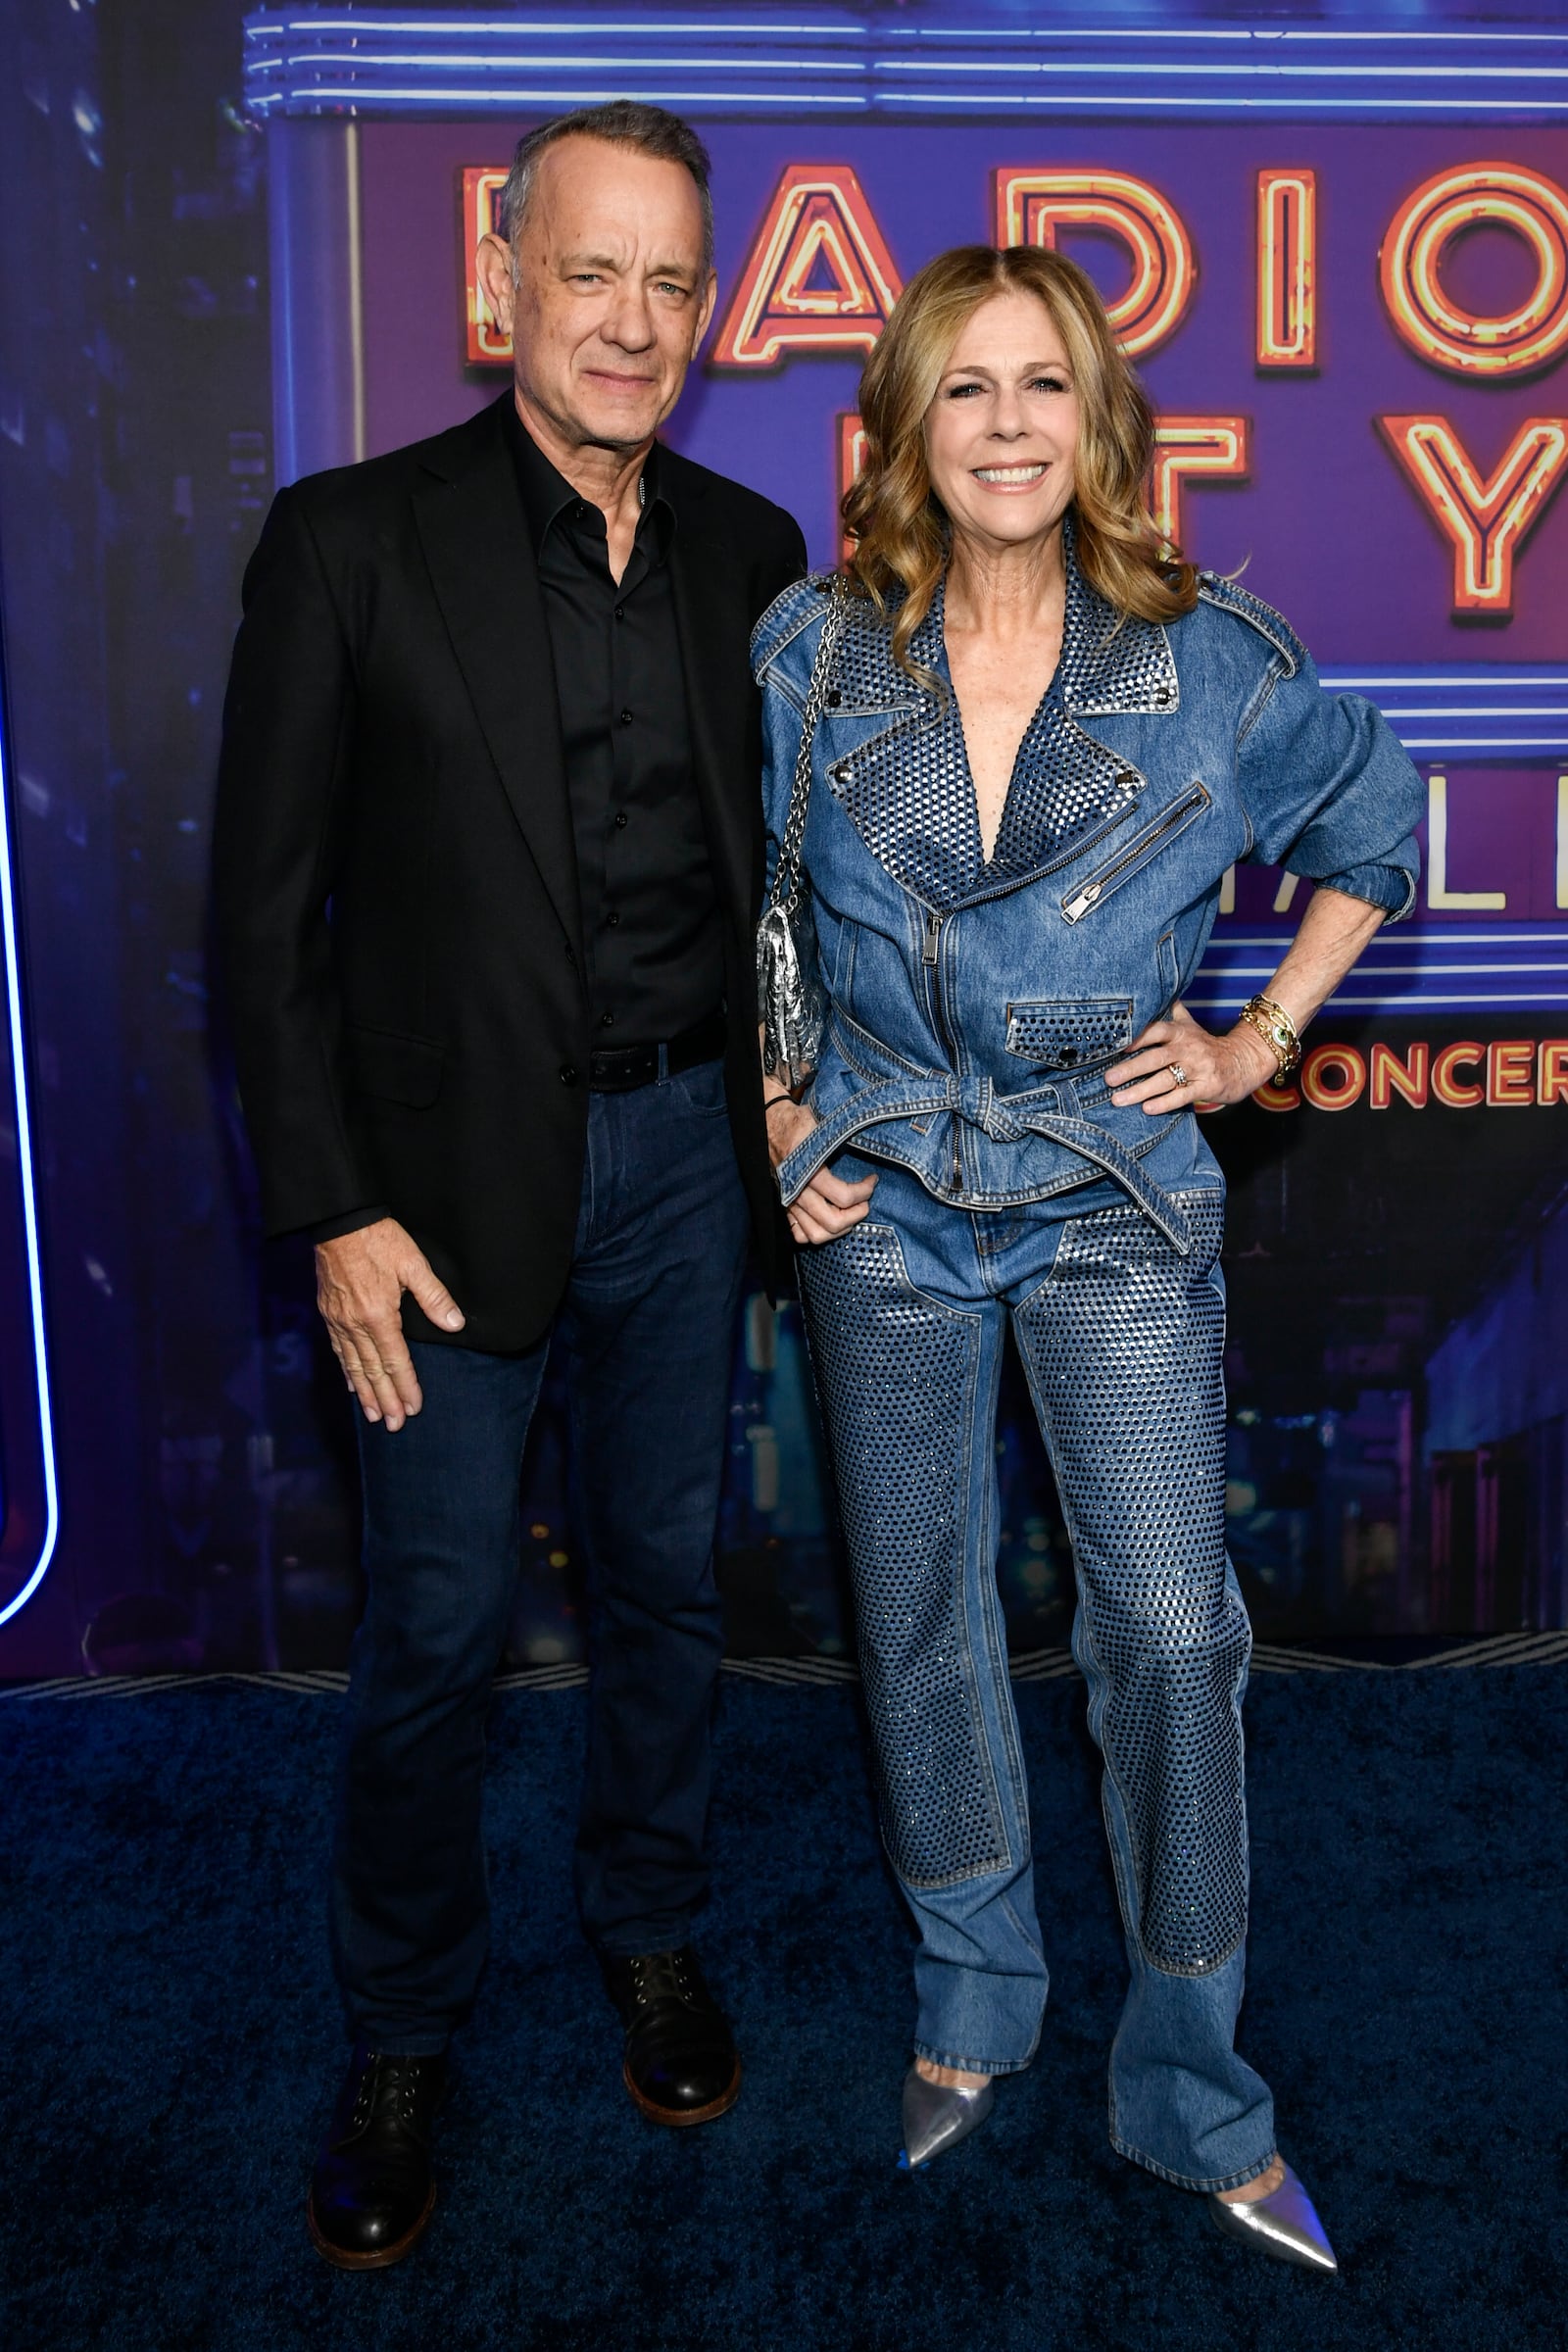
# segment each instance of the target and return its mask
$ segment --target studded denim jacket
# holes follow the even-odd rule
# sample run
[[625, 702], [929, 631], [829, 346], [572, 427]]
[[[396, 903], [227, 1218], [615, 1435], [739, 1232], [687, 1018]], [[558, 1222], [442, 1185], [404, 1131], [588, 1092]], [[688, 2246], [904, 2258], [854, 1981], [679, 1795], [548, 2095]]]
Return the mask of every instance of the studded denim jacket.
[[[830, 1020], [809, 1099], [820, 1124], [777, 1171], [786, 1203], [845, 1146], [911, 1170], [936, 1198], [965, 1208], [998, 1208], [1047, 1198], [1101, 1175], [1113, 1178], [1184, 1252], [1190, 1243], [1184, 1213], [1139, 1164], [1175, 1125], [1112, 1103], [1102, 1073], [1190, 985], [1209, 938], [1225, 869], [1247, 857], [1280, 864], [1402, 915], [1414, 901], [1423, 786], [1397, 740], [1371, 703], [1323, 693], [1306, 651], [1280, 614], [1235, 584], [1204, 574], [1196, 610], [1166, 626], [1116, 615], [1077, 569], [1069, 542], [1064, 638], [1057, 670], [1021, 742], [992, 857], [987, 861], [944, 644], [942, 591], [911, 641], [911, 657], [948, 689], [933, 695], [892, 662], [890, 621], [851, 598], [816, 736], [805, 855]], [[822, 574], [786, 589], [758, 623], [751, 646], [765, 714], [764, 801], [771, 860], [784, 831], [808, 683], [832, 586]]]

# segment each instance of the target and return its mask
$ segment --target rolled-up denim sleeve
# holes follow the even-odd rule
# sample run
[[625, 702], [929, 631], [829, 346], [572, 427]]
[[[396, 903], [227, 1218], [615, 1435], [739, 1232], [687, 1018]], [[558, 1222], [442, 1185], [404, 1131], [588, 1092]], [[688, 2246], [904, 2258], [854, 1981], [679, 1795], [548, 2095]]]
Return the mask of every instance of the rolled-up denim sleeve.
[[1280, 662], [1242, 725], [1237, 747], [1238, 782], [1254, 839], [1250, 856], [1383, 908], [1390, 922], [1408, 914], [1415, 902], [1420, 860], [1415, 829], [1426, 804], [1422, 778], [1377, 707], [1357, 695], [1327, 695], [1304, 656], [1293, 673]]

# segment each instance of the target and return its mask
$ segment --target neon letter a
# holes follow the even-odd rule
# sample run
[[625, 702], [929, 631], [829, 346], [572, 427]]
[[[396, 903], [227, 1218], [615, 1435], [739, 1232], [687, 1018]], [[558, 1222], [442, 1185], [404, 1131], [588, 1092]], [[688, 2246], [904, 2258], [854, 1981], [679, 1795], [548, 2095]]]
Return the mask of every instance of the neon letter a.
[[720, 326], [712, 358], [718, 368], [775, 368], [789, 351], [868, 351], [876, 340], [901, 288], [900, 278], [856, 172], [849, 166], [788, 166], [769, 202]]

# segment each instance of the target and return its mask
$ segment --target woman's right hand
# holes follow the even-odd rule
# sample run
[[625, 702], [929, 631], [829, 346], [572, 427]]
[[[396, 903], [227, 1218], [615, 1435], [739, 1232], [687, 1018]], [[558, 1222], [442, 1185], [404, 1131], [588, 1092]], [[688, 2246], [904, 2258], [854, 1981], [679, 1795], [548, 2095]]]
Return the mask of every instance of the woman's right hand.
[[[838, 1237], [866, 1217], [870, 1196], [878, 1180], [874, 1174], [851, 1184], [823, 1168], [818, 1170], [786, 1211], [791, 1233], [799, 1245], [818, 1245]], [[808, 1137], [818, 1124], [813, 1112], [783, 1095], [768, 1101], [765, 1113], [770, 1158], [775, 1169]]]

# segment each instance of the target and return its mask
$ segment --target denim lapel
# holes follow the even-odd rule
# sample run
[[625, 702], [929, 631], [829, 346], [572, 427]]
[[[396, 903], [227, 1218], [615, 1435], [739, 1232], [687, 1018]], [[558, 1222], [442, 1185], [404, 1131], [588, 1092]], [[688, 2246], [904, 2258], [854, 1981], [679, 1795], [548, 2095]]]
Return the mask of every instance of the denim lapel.
[[891, 661], [891, 625], [858, 601], [852, 606], [832, 679], [842, 718], [887, 714], [892, 722], [826, 769], [830, 787], [866, 846], [898, 883], [923, 904], [941, 911], [1018, 888], [1066, 861], [1135, 806], [1146, 780], [1141, 772], [1090, 735], [1079, 719], [1118, 712], [1161, 713], [1178, 708], [1178, 678], [1166, 632], [1159, 625], [1118, 615], [1082, 576], [1068, 524], [1065, 544], [1067, 590], [1062, 651], [1056, 673], [1022, 737], [993, 858], [984, 861], [974, 792], [943, 641], [944, 586], [911, 639], [910, 658], [943, 681], [943, 697], [920, 688]]

